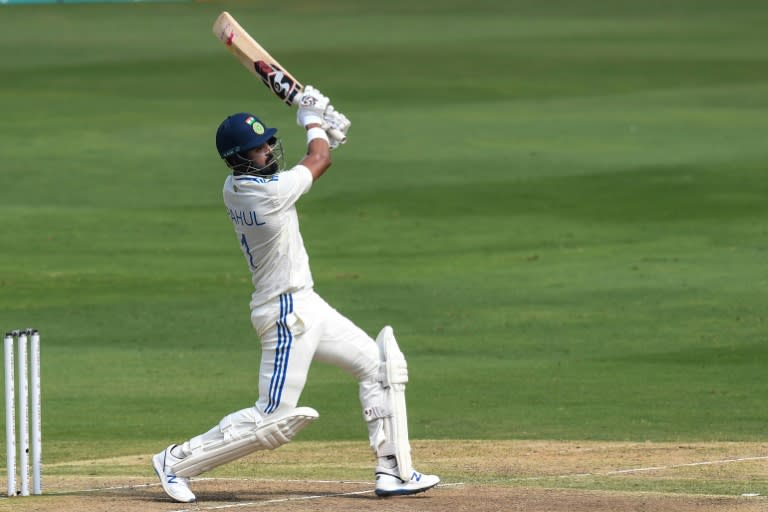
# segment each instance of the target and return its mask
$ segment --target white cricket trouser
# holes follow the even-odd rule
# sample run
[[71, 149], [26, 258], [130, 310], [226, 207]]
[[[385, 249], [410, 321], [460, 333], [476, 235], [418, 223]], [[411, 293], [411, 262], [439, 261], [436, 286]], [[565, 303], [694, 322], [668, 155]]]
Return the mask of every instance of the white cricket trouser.
[[315, 359], [338, 366], [356, 378], [361, 382], [361, 398], [364, 402], [369, 392], [363, 389], [377, 375], [380, 363], [379, 349], [374, 340], [352, 322], [333, 308], [311, 289], [294, 293], [284, 294], [274, 301], [253, 309], [251, 313], [251, 321], [261, 341], [262, 351], [259, 382], [259, 397], [255, 407], [263, 414], [268, 415], [282, 408], [296, 407], [307, 378], [311, 363]]
[[[227, 445], [233, 435], [251, 434], [258, 429], [262, 418], [283, 409], [289, 410], [296, 407], [305, 384], [311, 363], [315, 359], [334, 364], [354, 376], [359, 381], [359, 396], [363, 411], [380, 410], [385, 403], [386, 397], [380, 380], [379, 369], [381, 362], [378, 344], [357, 326], [330, 306], [311, 289], [290, 294], [284, 294], [274, 301], [253, 309], [251, 316], [252, 323], [261, 340], [262, 350], [259, 381], [259, 398], [254, 406], [229, 414], [210, 430], [182, 444], [181, 449], [184, 456], [188, 456], [201, 446], [203, 451]], [[391, 454], [378, 449], [382, 445], [383, 419], [371, 418], [362, 413], [367, 425], [371, 447], [379, 456]], [[225, 433], [221, 425], [234, 426], [235, 433]]]

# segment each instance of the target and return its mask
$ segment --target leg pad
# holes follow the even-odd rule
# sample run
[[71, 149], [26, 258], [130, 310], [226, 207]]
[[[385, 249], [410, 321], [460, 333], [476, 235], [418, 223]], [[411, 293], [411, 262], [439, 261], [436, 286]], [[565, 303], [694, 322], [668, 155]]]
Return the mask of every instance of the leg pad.
[[400, 477], [407, 481], [412, 475], [412, 464], [407, 423], [407, 415], [405, 397], [405, 386], [408, 381], [408, 372], [406, 360], [397, 343], [391, 326], [385, 326], [376, 338], [382, 363], [377, 382], [365, 383], [364, 416], [369, 426], [369, 435], [372, 448], [378, 457], [395, 456]]
[[219, 424], [220, 436], [212, 441], [207, 434], [190, 440], [189, 447], [191, 454], [183, 458], [171, 468], [176, 475], [183, 477], [195, 476], [259, 450], [274, 449], [291, 441], [302, 429], [320, 416], [314, 409], [307, 407], [300, 407], [262, 417], [254, 408], [243, 410], [225, 417]]

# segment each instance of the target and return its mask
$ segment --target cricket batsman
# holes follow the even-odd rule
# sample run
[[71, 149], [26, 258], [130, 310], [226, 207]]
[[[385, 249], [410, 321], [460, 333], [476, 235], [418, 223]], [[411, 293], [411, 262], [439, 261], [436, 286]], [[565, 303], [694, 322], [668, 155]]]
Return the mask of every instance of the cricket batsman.
[[286, 171], [282, 143], [276, 131], [251, 113], [237, 113], [226, 118], [216, 130], [217, 151], [231, 172], [224, 181], [223, 200], [255, 287], [250, 302], [251, 322], [261, 343], [258, 399], [253, 406], [226, 415], [208, 431], [179, 444], [173, 444], [152, 457], [152, 465], [166, 493], [177, 502], [193, 502], [196, 498], [190, 488], [190, 478], [259, 450], [276, 448], [290, 441], [319, 414], [312, 408], [297, 406], [313, 359], [334, 364], [358, 379], [359, 397], [375, 460], [376, 494], [381, 497], [416, 494], [438, 485], [440, 478], [415, 471], [411, 458], [404, 392], [408, 377], [407, 363], [389, 326], [384, 327], [375, 340], [328, 304], [314, 290], [308, 255], [300, 232], [296, 203], [331, 166], [330, 151], [345, 141], [351, 122], [331, 106], [328, 98], [311, 86], [306, 86], [298, 103], [297, 122], [306, 130], [308, 151], [300, 162]]

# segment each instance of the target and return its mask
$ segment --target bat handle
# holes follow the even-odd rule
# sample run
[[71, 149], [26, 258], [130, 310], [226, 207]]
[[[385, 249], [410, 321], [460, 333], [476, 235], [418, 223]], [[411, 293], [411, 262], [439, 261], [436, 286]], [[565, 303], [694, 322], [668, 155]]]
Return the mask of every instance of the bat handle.
[[334, 129], [329, 129], [329, 134], [335, 139], [339, 140], [340, 144], [346, 142], [346, 137], [340, 130]]

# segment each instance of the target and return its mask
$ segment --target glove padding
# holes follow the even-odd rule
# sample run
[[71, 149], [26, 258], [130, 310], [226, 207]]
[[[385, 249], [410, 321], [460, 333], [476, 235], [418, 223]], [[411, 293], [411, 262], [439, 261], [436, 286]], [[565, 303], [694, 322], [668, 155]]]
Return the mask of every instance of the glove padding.
[[305, 127], [310, 124], [316, 123], [322, 125], [324, 124], [324, 116], [329, 104], [329, 98], [312, 86], [308, 85], [303, 88], [302, 94], [298, 101], [297, 122], [300, 126]]
[[345, 143], [347, 139], [347, 133], [351, 125], [351, 123], [345, 115], [340, 112], [336, 111], [332, 105], [329, 105], [325, 112], [323, 120], [323, 126], [329, 138], [329, 144], [331, 149], [334, 149], [340, 145]]

